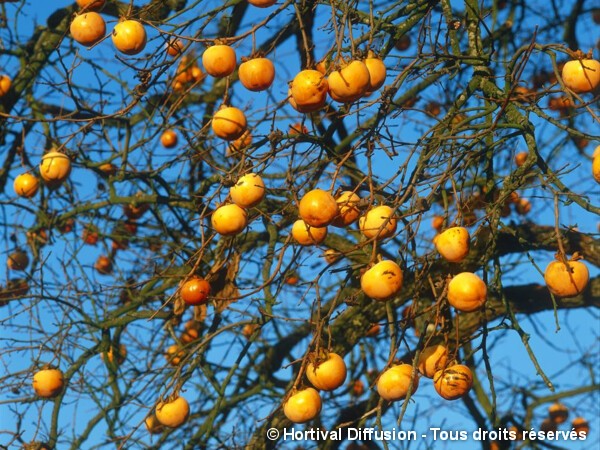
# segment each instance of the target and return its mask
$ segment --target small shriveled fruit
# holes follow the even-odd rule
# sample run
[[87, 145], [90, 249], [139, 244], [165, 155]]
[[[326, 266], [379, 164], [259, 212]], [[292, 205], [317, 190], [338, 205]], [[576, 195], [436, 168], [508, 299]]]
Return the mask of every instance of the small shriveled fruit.
[[470, 312], [478, 310], [485, 304], [487, 297], [487, 287], [483, 280], [473, 273], [469, 272], [462, 272], [453, 277], [448, 285], [447, 296], [449, 304], [461, 312]]
[[563, 404], [559, 402], [554, 402], [548, 409], [549, 416], [552, 421], [557, 424], [563, 423], [567, 420], [569, 413], [568, 408]]
[[522, 151], [515, 154], [514, 161], [515, 159], [515, 164], [519, 167], [523, 165], [526, 161], [528, 157], [528, 152], [524, 151]]
[[184, 44], [180, 39], [170, 39], [166, 44], [166, 50], [168, 55], [174, 57], [178, 56], [183, 52]]
[[6, 75], [0, 75], [0, 98], [6, 95], [9, 91], [12, 85], [12, 81], [11, 78]]
[[[413, 367], [408, 364], [399, 364], [391, 367], [384, 371], [380, 376], [377, 382], [377, 390], [379, 395], [384, 399], [388, 401], [397, 401], [405, 398], [410, 391], [411, 395], [415, 393], [419, 384], [419, 378], [418, 373], [413, 373]], [[411, 389], [412, 382], [412, 391]]]
[[464, 396], [470, 391], [473, 383], [473, 378], [471, 370], [466, 366], [459, 364], [454, 364], [442, 370], [437, 371], [433, 378], [435, 389], [440, 396], [447, 400], [455, 400]]
[[248, 219], [246, 210], [234, 204], [227, 204], [216, 209], [211, 216], [211, 223], [214, 229], [220, 234], [225, 236], [229, 236], [237, 234], [244, 230], [247, 224]]
[[315, 245], [319, 244], [324, 241], [327, 235], [327, 227], [312, 227], [303, 220], [299, 219], [292, 225], [292, 236], [297, 243], [304, 246]]
[[127, 55], [135, 55], [140, 53], [146, 47], [147, 37], [144, 26], [139, 22], [135, 20], [124, 20], [115, 25], [112, 34], [112, 41], [117, 50]]
[[470, 238], [468, 230], [463, 227], [452, 227], [435, 236], [434, 239], [434, 243], [438, 251], [447, 261], [454, 262], [462, 262], [469, 252], [469, 246]]
[[385, 205], [380, 205], [371, 209], [363, 216], [359, 220], [359, 227], [363, 235], [369, 239], [374, 238], [377, 240], [381, 240], [391, 236], [395, 233], [397, 225], [397, 220], [394, 216], [393, 209]]
[[65, 383], [63, 373], [57, 369], [48, 368], [40, 370], [34, 374], [33, 381], [33, 389], [38, 396], [45, 398], [54, 398], [62, 392]]
[[178, 141], [178, 137], [175, 131], [171, 129], [166, 129], [162, 134], [160, 138], [161, 144], [166, 148], [172, 148], [176, 146]]
[[403, 284], [403, 273], [400, 267], [393, 261], [389, 260], [385, 260], [379, 262], [365, 272], [361, 278], [361, 288], [366, 295], [374, 300], [383, 301], [387, 300], [399, 293]]
[[181, 361], [185, 355], [185, 351], [177, 344], [173, 344], [167, 348], [165, 355], [166, 360], [168, 361], [170, 365], [175, 366], [179, 365]]
[[288, 397], [283, 406], [285, 416], [293, 423], [305, 423], [315, 418], [320, 413], [322, 404], [318, 391], [310, 387], [305, 389], [294, 392], [291, 396]]
[[25, 198], [29, 198], [34, 197], [37, 192], [39, 188], [39, 181], [37, 177], [30, 173], [24, 173], [17, 176], [14, 181], [13, 186], [15, 193], [20, 196]]
[[189, 405], [186, 399], [180, 396], [179, 396], [174, 399], [166, 402], [161, 402], [157, 405], [155, 414], [158, 421], [163, 425], [172, 428], [180, 427], [186, 421], [189, 415], [190, 410]]
[[424, 376], [432, 379], [436, 372], [445, 368], [448, 360], [448, 351], [446, 347], [442, 345], [436, 345], [425, 347], [419, 355], [418, 366], [419, 372]]
[[236, 67], [236, 54], [234, 49], [228, 45], [222, 44], [218, 44], [207, 48], [202, 55], [202, 62], [205, 70], [210, 76], [221, 78], [232, 74]]
[[323, 256], [325, 260], [328, 264], [332, 264], [334, 263], [342, 257], [341, 253], [333, 249], [328, 249], [323, 252]]
[[331, 223], [333, 226], [342, 228], [350, 225], [359, 219], [360, 214], [360, 210], [357, 208], [360, 201], [360, 197], [352, 191], [343, 191], [336, 199], [338, 206], [339, 213]]
[[526, 215], [527, 214], [531, 211], [532, 207], [532, 205], [530, 201], [522, 197], [517, 200], [515, 204], [515, 208], [518, 214], [522, 215]]
[[590, 428], [589, 423], [585, 418], [581, 417], [577, 417], [572, 420], [571, 424], [574, 431], [578, 433], [582, 433], [589, 434]]
[[87, 12], [80, 15], [77, 15], [70, 24], [70, 29], [71, 35], [75, 41], [84, 46], [90, 46], [100, 41], [106, 35], [106, 27], [104, 19], [97, 12]]
[[253, 58], [245, 61], [239, 66], [238, 73], [239, 79], [243, 86], [247, 89], [254, 92], [266, 90], [272, 85], [275, 77], [275, 69], [273, 64], [270, 59], [259, 57], [261, 58]]
[[250, 173], [239, 178], [235, 185], [230, 188], [230, 195], [233, 202], [237, 205], [243, 208], [250, 208], [255, 206], [261, 202], [265, 195], [265, 185], [261, 176], [254, 173]]
[[7, 263], [8, 269], [13, 270], [22, 271], [26, 269], [29, 263], [29, 258], [27, 253], [21, 250], [17, 250], [8, 255]]
[[244, 154], [244, 150], [252, 144], [253, 135], [247, 129], [241, 136], [229, 144], [227, 148], [226, 155], [228, 157], [233, 157], [231, 156], [239, 157]]
[[[181, 335], [180, 339], [183, 344], [187, 344], [195, 341], [200, 337], [200, 331], [199, 327], [195, 321], [188, 321], [185, 329]], [[192, 322], [193, 326], [187, 326]]]
[[301, 199], [299, 205], [299, 215], [307, 224], [313, 227], [324, 227], [330, 224], [339, 214], [338, 204], [332, 195], [328, 192], [321, 189], [313, 189], [305, 194]]
[[164, 430], [164, 429], [163, 425], [159, 422], [154, 413], [150, 414], [145, 420], [145, 424], [147, 431], [151, 434], [161, 434]]
[[119, 344], [119, 348], [116, 360], [115, 357], [115, 353], [117, 353], [116, 348], [111, 345], [108, 351], [100, 354], [102, 361], [108, 361], [109, 363], [121, 365], [124, 362], [127, 356], [127, 347], [123, 344]]
[[441, 232], [442, 229], [444, 224], [444, 217], [437, 215], [435, 215], [432, 219], [432, 228], [439, 232]]
[[228, 106], [222, 106], [214, 115], [211, 124], [213, 132], [220, 138], [229, 141], [234, 141], [243, 135], [247, 128], [247, 121], [243, 112], [239, 108]]
[[191, 305], [196, 305], [206, 303], [211, 291], [211, 286], [207, 280], [195, 276], [182, 283], [180, 290], [180, 295], [186, 304]]
[[600, 62], [593, 59], [570, 60], [565, 64], [562, 70], [562, 76], [565, 86], [577, 93], [589, 92], [595, 89], [600, 83]]
[[544, 278], [547, 286], [552, 293], [558, 297], [567, 298], [576, 296], [582, 292], [588, 284], [589, 278], [589, 272], [587, 267], [582, 261], [561, 261], [555, 260], [548, 265], [544, 273]]
[[314, 363], [310, 361], [306, 369], [306, 376], [313, 386], [317, 389], [327, 391], [331, 391], [343, 385], [346, 379], [347, 372], [346, 365], [342, 357], [336, 353], [329, 352], [326, 358], [320, 360], [314, 354], [313, 357], [318, 360]]
[[113, 270], [113, 264], [112, 259], [105, 255], [100, 255], [94, 264], [94, 268], [101, 274], [106, 275], [111, 274]]

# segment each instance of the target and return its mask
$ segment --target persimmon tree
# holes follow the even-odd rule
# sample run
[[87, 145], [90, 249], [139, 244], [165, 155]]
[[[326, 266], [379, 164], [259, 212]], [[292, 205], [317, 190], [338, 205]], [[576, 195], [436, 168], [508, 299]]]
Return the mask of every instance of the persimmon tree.
[[[273, 448], [296, 421], [295, 430], [362, 428], [417, 430], [512, 430], [514, 439], [471, 439], [472, 448], [585, 448], [598, 439], [598, 308], [600, 303], [599, 174], [599, 138], [597, 34], [600, 11], [590, 0], [339, 1], [285, 0], [279, 2], [187, 0], [39, 2], [1, 1], [0, 168], [2, 253], [7, 263], [0, 293], [1, 445], [10, 448]], [[520, 430], [589, 430], [586, 441], [535, 440], [520, 434]], [[362, 439], [355, 441], [322, 440], [308, 444], [320, 447], [398, 448], [398, 442]], [[308, 411], [297, 411], [302, 400], [311, 404]]]

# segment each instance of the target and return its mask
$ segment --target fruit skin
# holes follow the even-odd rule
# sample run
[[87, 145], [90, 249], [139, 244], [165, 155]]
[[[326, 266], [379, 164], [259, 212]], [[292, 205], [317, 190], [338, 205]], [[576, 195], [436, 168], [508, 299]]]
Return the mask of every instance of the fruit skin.
[[350, 103], [355, 101], [362, 97], [368, 91], [370, 84], [370, 73], [365, 63], [361, 61], [355, 60], [350, 63], [338, 71], [332, 72], [327, 79], [329, 86], [329, 94], [333, 100], [343, 103]]
[[100, 11], [105, 6], [106, 0], [76, 0], [76, 2], [81, 9], [85, 8], [86, 11]]
[[71, 162], [68, 156], [55, 150], [51, 150], [42, 157], [40, 165], [40, 175], [47, 185], [52, 188], [60, 186], [69, 176], [71, 169]]
[[342, 254], [333, 249], [327, 249], [323, 254], [323, 256], [325, 260], [328, 264], [332, 264], [339, 260], [342, 256]]
[[600, 151], [598, 151], [599, 146], [595, 152], [594, 155], [592, 163], [592, 175], [596, 182], [600, 184]]
[[211, 291], [211, 287], [208, 281], [198, 277], [194, 277], [184, 282], [181, 287], [180, 295], [186, 304], [191, 305], [206, 304]]
[[206, 48], [202, 56], [203, 67], [208, 74], [214, 77], [221, 78], [232, 74], [236, 67], [236, 54], [234, 49], [228, 45], [220, 44], [219, 44]]
[[574, 297], [581, 293], [587, 285], [589, 280], [589, 272], [587, 267], [582, 261], [570, 261], [566, 262], [569, 267], [564, 262], [555, 260], [548, 265], [544, 273], [544, 279], [549, 290], [556, 296], [564, 298]]
[[250, 208], [255, 206], [261, 202], [265, 195], [265, 185], [263, 179], [258, 174], [250, 173], [239, 178], [235, 185], [230, 188], [230, 195], [233, 202], [237, 205], [243, 208]]
[[384, 399], [390, 401], [396, 401], [406, 398], [412, 379], [412, 390], [411, 395], [415, 393], [419, 384], [419, 376], [415, 373], [413, 376], [413, 367], [408, 364], [399, 364], [391, 367], [384, 371], [380, 376], [377, 382], [377, 390], [379, 395]]
[[1, 75], [0, 78], [0, 98], [7, 94], [8, 93], [10, 89], [12, 84], [12, 80], [6, 75]]
[[163, 433], [164, 429], [163, 425], [159, 422], [154, 413], [153, 413], [145, 419], [145, 424], [147, 431], [151, 434], [158, 434]]
[[557, 430], [557, 424], [547, 417], [541, 423], [539, 429], [547, 433], [551, 431], [552, 432], [556, 432]]
[[420, 373], [427, 378], [433, 378], [436, 372], [445, 368], [448, 360], [448, 351], [446, 347], [442, 345], [426, 346], [419, 355], [418, 366], [417, 366]]
[[175, 428], [185, 423], [189, 415], [190, 411], [189, 405], [186, 399], [182, 397], [178, 397], [173, 400], [166, 402], [161, 402], [157, 405], [155, 414], [158, 421], [163, 425], [171, 428]]
[[214, 229], [220, 234], [226, 236], [231, 236], [240, 233], [247, 226], [247, 212], [242, 208], [234, 204], [227, 204], [216, 209], [211, 216], [211, 223]]
[[395, 233], [397, 225], [397, 220], [393, 216], [394, 212], [389, 206], [381, 205], [371, 209], [363, 216], [359, 220], [359, 227], [363, 235], [369, 239], [374, 238], [377, 240], [381, 240], [391, 236]]
[[387, 300], [399, 293], [403, 284], [403, 273], [400, 267], [393, 261], [389, 260], [385, 260], [379, 262], [365, 272], [361, 278], [361, 288], [366, 295], [374, 300], [383, 301]]
[[469, 252], [469, 246], [470, 238], [468, 230], [463, 227], [452, 227], [435, 236], [434, 243], [438, 252], [449, 262], [462, 262]]
[[124, 20], [115, 25], [112, 34], [112, 41], [118, 51], [127, 55], [135, 55], [140, 53], [146, 47], [147, 37], [144, 26], [139, 22], [135, 20]]
[[307, 134], [309, 133], [309, 129], [304, 125], [302, 123], [298, 122], [291, 125], [290, 125], [288, 133], [291, 136], [293, 136], [301, 134]]
[[470, 391], [473, 383], [473, 378], [471, 370], [466, 366], [459, 364], [455, 364], [446, 368], [446, 369], [437, 371], [433, 378], [435, 389], [440, 396], [447, 400], [455, 400], [464, 396]]
[[127, 350], [125, 344], [120, 344], [116, 361], [115, 360], [115, 351], [116, 351], [115, 347], [111, 345], [111, 346], [107, 352], [103, 352], [100, 356], [103, 361], [106, 359], [108, 362], [113, 363], [120, 365], [125, 361], [127, 354]]
[[185, 355], [184, 349], [183, 351], [180, 346], [176, 344], [174, 344], [166, 349], [165, 357], [171, 366], [178, 366], [182, 359]]
[[453, 277], [448, 285], [447, 298], [451, 306], [460, 311], [465, 312], [470, 312], [478, 310], [485, 304], [487, 297], [487, 285], [476, 274], [469, 272], [462, 272]]
[[291, 97], [290, 102], [294, 108], [301, 112], [313, 112], [319, 110], [325, 105], [329, 88], [327, 79], [319, 71], [307, 69], [300, 72], [296, 75], [292, 82], [291, 89]]
[[200, 335], [200, 330], [196, 322], [190, 320], [186, 325], [185, 329], [181, 335], [180, 339], [183, 344], [188, 344], [198, 339]]
[[327, 227], [312, 227], [303, 220], [299, 219], [292, 225], [292, 236], [298, 244], [305, 246], [321, 244], [327, 236]]
[[166, 51], [169, 56], [175, 57], [180, 55], [183, 51], [184, 45], [182, 41], [178, 39], [171, 39], [173, 40], [168, 41], [166, 45]]
[[564, 64], [562, 72], [562, 76], [565, 86], [577, 93], [589, 92], [595, 89], [600, 83], [600, 62], [594, 59], [571, 60]]
[[117, 173], [118, 167], [111, 163], [105, 163], [98, 166], [98, 170], [101, 172], [106, 176], [113, 176]]
[[523, 165], [526, 161], [528, 157], [528, 152], [524, 151], [517, 153], [514, 158], [515, 162], [515, 164], [519, 167]]
[[86, 12], [86, 13], [76, 16], [70, 24], [70, 32], [74, 40], [80, 44], [86, 46], [90, 46], [100, 41], [106, 35], [106, 27], [104, 19], [97, 12]]
[[556, 424], [561, 424], [565, 422], [568, 418], [569, 412], [568, 408], [563, 404], [559, 402], [555, 402], [548, 409], [549, 416], [552, 421]]
[[385, 83], [387, 72], [386, 66], [380, 58], [371, 55], [366, 58], [364, 62], [369, 72], [370, 78], [368, 88], [367, 87], [368, 92], [372, 92], [380, 88]]
[[277, 0], [248, 0], [248, 3], [254, 6], [261, 8], [266, 8], [271, 6], [275, 4]]
[[61, 371], [57, 369], [42, 369], [34, 374], [33, 381], [33, 389], [38, 396], [45, 398], [51, 398], [55, 397], [61, 393], [65, 384], [64, 377]]
[[232, 142], [228, 145], [226, 153], [226, 157], [231, 157], [233, 156], [238, 157], [242, 156], [244, 150], [252, 144], [252, 140], [253, 138], [251, 133], [247, 129], [240, 137]]
[[238, 73], [239, 79], [243, 86], [249, 90], [254, 92], [266, 90], [272, 85], [275, 77], [275, 69], [273, 63], [268, 58], [254, 58], [244, 62], [239, 66]]
[[178, 137], [175, 131], [171, 129], [166, 129], [162, 134], [160, 138], [161, 144], [166, 148], [172, 148], [176, 146], [178, 142]]
[[322, 405], [321, 399], [318, 391], [310, 387], [296, 392], [287, 399], [283, 406], [284, 413], [287, 418], [294, 423], [304, 423], [309, 421], [316, 417], [320, 413]]
[[444, 218], [441, 216], [437, 215], [432, 218], [432, 228], [439, 232], [441, 232], [442, 226], [443, 228]]
[[26, 252], [19, 250], [14, 251], [16, 252], [11, 253], [8, 257], [7, 261], [7, 265], [10, 270], [14, 270], [21, 271], [25, 270], [29, 263], [29, 258]]
[[247, 121], [243, 112], [239, 109], [234, 107], [222, 106], [214, 115], [211, 124], [212, 130], [218, 137], [228, 141], [234, 141], [243, 135], [247, 128]]
[[113, 269], [113, 265], [112, 261], [108, 256], [104, 255], [100, 255], [96, 261], [94, 265], [94, 268], [101, 274], [107, 275], [112, 273]]
[[357, 206], [360, 201], [360, 197], [351, 191], [343, 191], [336, 199], [338, 206], [339, 213], [332, 222], [331, 225], [342, 228], [350, 225], [359, 219], [360, 211]]
[[588, 422], [585, 418], [581, 417], [577, 417], [572, 420], [571, 424], [573, 429], [578, 433], [582, 433], [589, 434], [590, 427]]
[[313, 189], [305, 194], [301, 199], [299, 205], [299, 215], [307, 224], [313, 227], [324, 227], [330, 224], [339, 213], [338, 204], [334, 198], [329, 192], [319, 189]]
[[342, 357], [336, 353], [330, 352], [327, 356], [327, 358], [318, 364], [314, 364], [311, 362], [307, 365], [306, 372], [307, 378], [316, 389], [327, 391], [331, 391], [343, 385], [346, 379], [347, 373], [346, 365]]
[[14, 181], [13, 186], [15, 193], [20, 196], [26, 198], [30, 198], [34, 196], [38, 192], [39, 186], [39, 182], [38, 178], [30, 173], [24, 173], [17, 176]]

